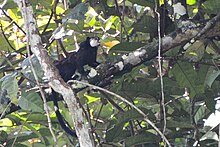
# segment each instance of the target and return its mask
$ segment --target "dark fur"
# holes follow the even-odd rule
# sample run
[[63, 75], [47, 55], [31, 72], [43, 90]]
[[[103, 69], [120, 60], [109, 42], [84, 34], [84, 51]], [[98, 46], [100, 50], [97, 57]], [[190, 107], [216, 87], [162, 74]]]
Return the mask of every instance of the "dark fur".
[[77, 69], [82, 76], [85, 76], [89, 73], [85, 72], [85, 71], [83, 67], [84, 65], [88, 65], [94, 68], [98, 66], [100, 64], [96, 61], [97, 51], [98, 47], [91, 47], [89, 43], [90, 37], [87, 37], [86, 41], [82, 42], [80, 45], [80, 49], [76, 52], [71, 53], [69, 57], [64, 59], [56, 64], [56, 66], [58, 69], [61, 76], [64, 80], [66, 82], [71, 79]]
[[70, 128], [69, 124], [66, 121], [61, 114], [59, 110], [58, 102], [56, 98], [58, 96], [56, 92], [54, 91], [52, 91], [52, 96], [54, 104], [54, 105], [56, 116], [61, 127], [66, 133], [74, 137], [77, 137], [76, 132]]
[[[89, 39], [90, 41], [90, 37], [86, 37], [88, 38], [83, 42], [80, 45], [79, 51], [71, 53], [69, 57], [64, 59], [56, 64], [57, 69], [58, 69], [61, 76], [65, 82], [72, 79], [72, 77], [76, 71], [77, 70], [81, 75], [85, 77], [88, 73], [84, 70], [84, 65], [88, 65], [95, 68], [96, 67], [100, 64], [96, 61], [97, 51], [98, 47], [97, 46], [95, 47], [90, 46]], [[59, 113], [59, 108], [58, 103], [56, 97], [58, 96], [56, 92], [52, 91], [52, 95], [54, 103], [54, 107], [56, 107], [55, 112], [58, 120], [63, 130], [70, 135], [76, 137], [76, 132], [70, 128], [68, 124], [62, 116], [60, 112]], [[94, 39], [98, 39], [100, 38], [96, 38]]]

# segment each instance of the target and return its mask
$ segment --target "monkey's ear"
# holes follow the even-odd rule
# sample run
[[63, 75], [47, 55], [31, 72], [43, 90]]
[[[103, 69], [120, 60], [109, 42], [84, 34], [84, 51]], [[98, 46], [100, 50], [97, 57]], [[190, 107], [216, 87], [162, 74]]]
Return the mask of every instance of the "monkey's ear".
[[86, 40], [88, 41], [92, 38], [89, 37], [87, 37]]

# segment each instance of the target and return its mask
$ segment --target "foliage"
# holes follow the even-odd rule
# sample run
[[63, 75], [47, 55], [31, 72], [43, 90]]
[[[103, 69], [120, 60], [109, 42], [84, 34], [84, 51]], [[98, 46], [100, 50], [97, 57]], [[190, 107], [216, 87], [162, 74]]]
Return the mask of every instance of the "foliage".
[[[217, 114], [219, 113], [217, 102], [219, 92], [219, 40], [215, 38], [205, 38], [207, 39], [197, 41], [187, 47], [183, 44], [163, 54], [163, 65], [162, 70], [164, 86], [165, 101], [167, 125], [165, 134], [173, 146], [192, 146], [198, 141], [201, 146], [217, 146], [219, 137], [218, 128], [219, 121], [214, 125], [207, 122], [218, 120]], [[60, 39], [62, 44], [67, 52], [78, 49], [77, 43], [85, 40], [86, 36], [91, 36], [96, 35], [100, 37], [102, 42], [102, 46], [100, 50], [98, 60], [103, 63], [115, 61], [122, 55], [129, 53], [153, 40], [158, 38], [157, 24], [158, 20], [154, 12], [155, 0], [126, 0], [128, 1], [117, 0], [117, 4], [112, 0], [91, 0], [86, 4], [81, 1], [73, 1], [65, 8], [64, 1], [56, 3], [51, 0], [29, 1], [34, 8], [39, 29], [44, 43], [48, 45], [53, 31], [57, 33], [64, 29], [64, 35], [54, 39]], [[26, 38], [24, 32], [25, 31], [23, 19], [17, 5], [12, 0], [8, 0], [6, 4], [1, 8], [0, 61], [0, 106], [1, 114], [7, 113], [0, 119], [0, 144], [4, 146], [53, 146], [54, 142], [50, 133], [40, 94], [36, 88], [36, 82], [30, 67], [30, 62], [25, 49]], [[80, 99], [82, 104], [88, 107], [91, 123], [93, 125], [97, 144], [105, 146], [159, 146], [163, 144], [160, 137], [152, 127], [146, 123], [140, 114], [125, 103], [111, 96], [98, 91], [90, 92], [84, 90], [77, 94]], [[158, 68], [158, 63], [156, 59], [152, 59], [139, 66], [132, 69], [129, 73], [118, 75], [108, 87], [108, 89], [122, 96], [140, 108], [157, 127], [162, 129], [163, 124], [161, 106], [161, 89]], [[219, 0], [208, 0], [200, 5], [196, 5], [196, 0], [188, 0], [187, 4], [190, 17], [194, 19], [196, 15], [204, 16], [203, 19], [209, 19], [218, 13], [220, 5]], [[57, 135], [59, 146], [77, 144], [77, 138], [69, 139], [68, 135], [64, 133], [60, 127], [53, 111], [51, 102], [48, 102], [51, 114], [53, 129]], [[168, 15], [174, 17], [172, 14], [172, 6], [167, 6], [167, 15], [164, 16], [167, 22], [162, 22], [161, 31], [166, 30], [160, 34], [162, 35], [168, 34], [175, 30], [176, 24]], [[62, 58], [61, 54], [64, 50], [57, 41], [53, 41], [51, 45], [47, 46], [48, 52], [54, 60]], [[31, 60], [40, 82], [45, 86], [47, 81], [44, 79], [40, 64], [33, 55]], [[65, 119], [73, 126], [68, 110], [61, 102], [60, 108]], [[157, 12], [163, 12], [164, 8], [160, 5]], [[201, 21], [195, 18], [194, 22], [202, 25]], [[12, 108], [17, 105], [19, 106], [19, 110]], [[212, 114], [214, 111], [216, 115]], [[161, 4], [165, 3], [160, 1]]]

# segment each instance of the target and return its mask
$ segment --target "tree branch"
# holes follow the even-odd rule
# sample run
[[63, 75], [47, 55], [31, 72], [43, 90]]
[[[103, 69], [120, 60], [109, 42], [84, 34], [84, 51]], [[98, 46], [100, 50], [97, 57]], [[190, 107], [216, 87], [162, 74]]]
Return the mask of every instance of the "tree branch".
[[[128, 72], [133, 68], [145, 62], [155, 58], [158, 54], [158, 41], [156, 40], [140, 48], [139, 48], [132, 52], [127, 55], [123, 55], [119, 60], [113, 63], [100, 65], [97, 70], [99, 74], [95, 77], [89, 80], [89, 82], [97, 85], [101, 87], [108, 85], [111, 81], [113, 77], [119, 74], [123, 74]], [[218, 14], [218, 15], [209, 21], [207, 23], [205, 26], [195, 27], [191, 27], [185, 30], [181, 29], [176, 31], [169, 35], [162, 38], [162, 42], [161, 47], [162, 48], [161, 52], [164, 53], [179, 45], [184, 44], [191, 41], [192, 39], [197, 40], [207, 38], [211, 38], [220, 35], [220, 14]], [[210, 28], [210, 23], [212, 24]], [[201, 35], [201, 31], [202, 29], [202, 33]]]
[[[37, 23], [35, 18], [33, 17], [34, 15], [33, 9], [31, 5], [30, 5], [27, 0], [24, 6], [19, 0], [15, 0], [15, 2], [19, 7], [25, 23], [27, 24], [30, 35], [30, 44], [32, 52], [33, 52], [39, 61], [44, 72], [45, 77], [47, 77], [49, 81], [49, 84], [54, 90], [62, 95], [64, 100], [67, 104], [74, 123], [75, 129], [79, 140], [80, 146], [87, 147], [91, 147], [95, 146], [93, 141], [91, 138], [89, 128], [87, 123], [84, 118], [82, 109], [77, 102], [76, 98], [72, 90], [71, 89], [68, 84], [66, 84], [60, 76], [57, 69], [55, 67], [52, 63], [52, 62], [46, 50], [43, 46], [42, 43], [37, 26]], [[27, 12], [27, 16], [25, 15], [25, 11]]]

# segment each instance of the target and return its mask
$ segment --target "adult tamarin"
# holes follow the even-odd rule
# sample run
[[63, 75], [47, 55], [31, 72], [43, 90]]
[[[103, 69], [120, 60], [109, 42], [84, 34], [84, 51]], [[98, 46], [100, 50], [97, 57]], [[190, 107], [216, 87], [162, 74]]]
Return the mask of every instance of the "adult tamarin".
[[76, 52], [71, 53], [71, 55], [67, 58], [64, 59], [56, 64], [57, 69], [58, 69], [61, 76], [65, 82], [66, 82], [71, 79], [74, 74], [76, 70], [83, 76], [87, 76], [87, 74], [89, 73], [85, 72], [83, 65], [88, 65], [94, 68], [98, 66], [99, 64], [96, 60], [97, 53], [98, 47], [100, 44], [100, 39], [97, 37], [87, 37], [87, 38], [84, 42], [80, 43], [80, 47], [78, 51]]
[[[80, 73], [82, 77], [86, 77], [88, 73], [84, 69], [84, 65], [88, 65], [94, 68], [98, 66], [99, 64], [96, 60], [97, 53], [98, 47], [100, 44], [100, 39], [97, 37], [87, 37], [85, 41], [81, 43], [80, 42], [80, 47], [78, 51], [76, 52], [71, 53], [69, 57], [62, 60], [55, 64], [55, 65], [59, 71], [60, 74], [64, 81], [66, 82], [69, 80], [71, 80], [76, 71], [76, 70]], [[55, 111], [57, 118], [63, 130], [67, 133], [72, 136], [76, 136], [76, 132], [70, 128], [68, 124], [62, 116], [60, 112], [59, 111], [58, 102], [56, 98], [58, 95], [56, 92], [52, 91], [52, 95], [54, 103]]]

